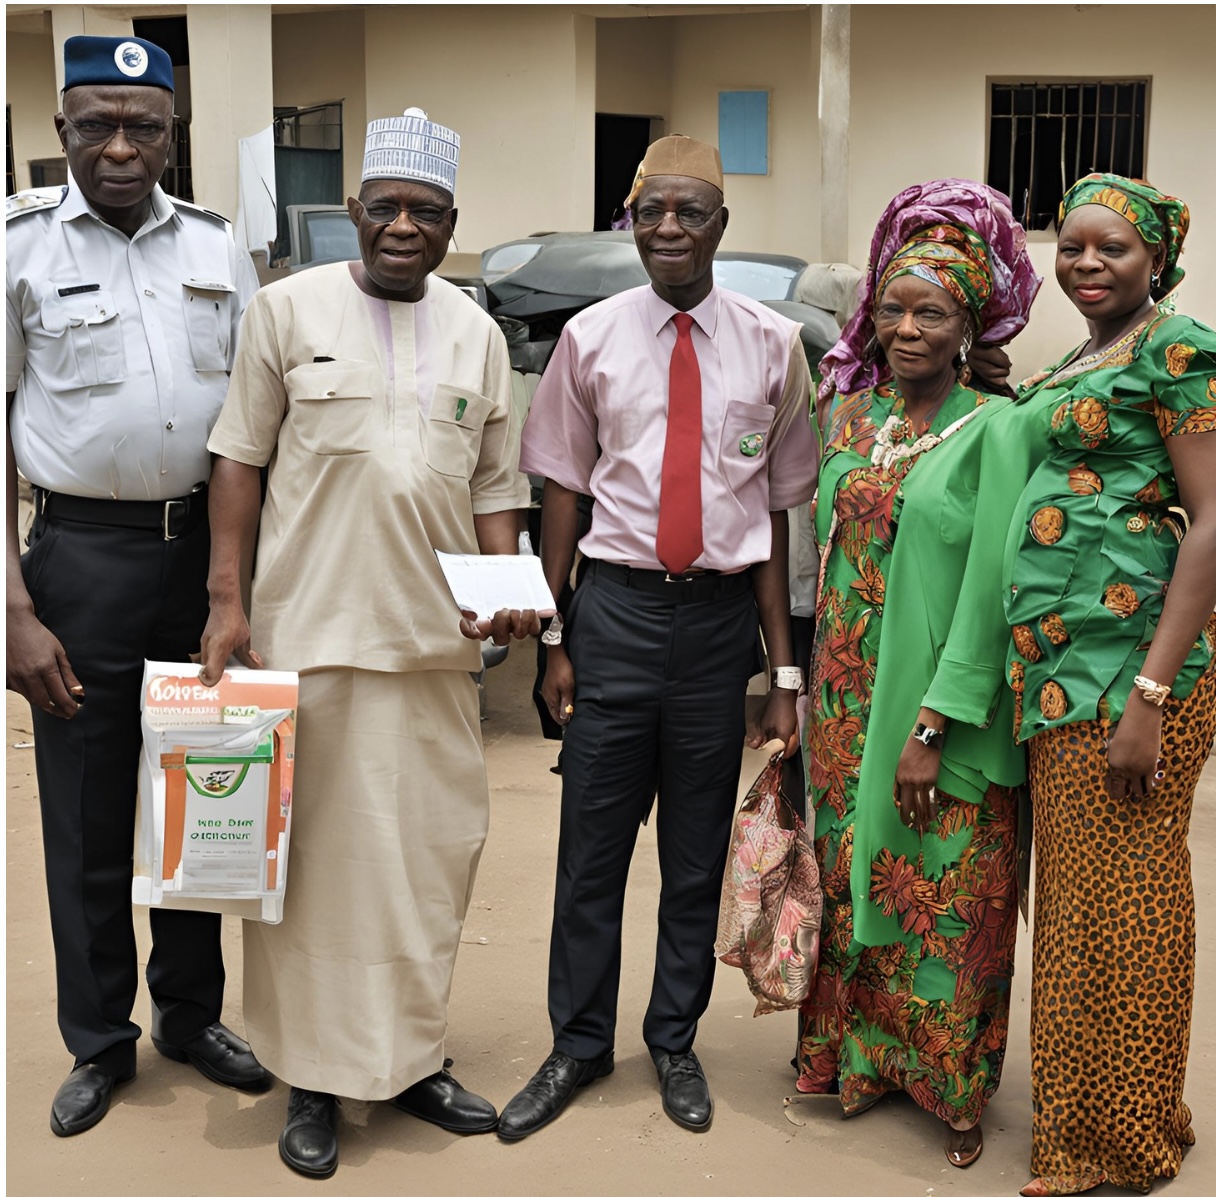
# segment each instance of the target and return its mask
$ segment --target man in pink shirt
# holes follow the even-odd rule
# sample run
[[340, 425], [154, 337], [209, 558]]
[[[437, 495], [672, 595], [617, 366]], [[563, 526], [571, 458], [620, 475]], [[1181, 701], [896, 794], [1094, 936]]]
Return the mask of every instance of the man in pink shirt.
[[640, 822], [658, 789], [657, 836], [662, 880], [654, 983], [642, 1033], [656, 1065], [665, 1112], [688, 1130], [708, 1130], [714, 1105], [691, 1044], [711, 992], [720, 890], [738, 784], [747, 682], [762, 667], [761, 630], [775, 676], [754, 743], [777, 737], [792, 751], [796, 741], [795, 701], [803, 679], [791, 663], [787, 509], [811, 500], [819, 455], [807, 413], [811, 380], [795, 324], [749, 298], [713, 286], [713, 257], [728, 222], [717, 149], [685, 137], [666, 137], [649, 147], [630, 198], [635, 241], [651, 283], [592, 306], [568, 323], [537, 391], [523, 435], [521, 470], [545, 476], [541, 557], [552, 592], [559, 594], [575, 559], [578, 494], [596, 499], [592, 528], [578, 546], [590, 564], [568, 607], [547, 630], [548, 663], [543, 692], [552, 715], [564, 725], [562, 814], [549, 971], [549, 1006], [555, 1050], [500, 1116], [499, 1137], [517, 1141], [555, 1119], [578, 1087], [611, 1073], [621, 953], [621, 919], [628, 869]]

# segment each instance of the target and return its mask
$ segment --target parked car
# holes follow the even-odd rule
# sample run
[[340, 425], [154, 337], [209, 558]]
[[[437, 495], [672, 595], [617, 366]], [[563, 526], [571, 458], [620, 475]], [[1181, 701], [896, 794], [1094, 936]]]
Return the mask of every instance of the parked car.
[[[508, 337], [514, 368], [525, 374], [541, 374], [565, 322], [577, 312], [597, 301], [649, 281], [628, 230], [581, 233], [543, 233], [497, 245], [482, 252], [481, 267], [491, 311]], [[802, 343], [813, 370], [838, 337], [840, 327], [831, 311], [796, 300], [797, 283], [809, 264], [796, 256], [719, 250], [714, 259], [714, 282], [770, 305], [802, 326]]]

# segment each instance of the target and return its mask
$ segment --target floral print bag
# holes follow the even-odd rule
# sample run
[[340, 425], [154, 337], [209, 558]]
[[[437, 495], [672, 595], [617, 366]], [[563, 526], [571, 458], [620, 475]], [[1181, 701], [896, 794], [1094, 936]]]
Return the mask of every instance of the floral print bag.
[[742, 969], [757, 1004], [755, 1015], [798, 1008], [810, 991], [817, 963], [823, 899], [812, 841], [803, 822], [781, 790], [782, 763], [779, 746], [745, 798], [737, 814], [723, 884], [715, 954], [726, 964]]

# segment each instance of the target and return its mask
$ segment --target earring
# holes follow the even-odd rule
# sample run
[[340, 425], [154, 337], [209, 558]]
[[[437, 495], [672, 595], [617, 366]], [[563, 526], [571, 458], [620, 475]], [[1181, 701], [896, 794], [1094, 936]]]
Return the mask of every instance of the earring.
[[971, 346], [971, 340], [968, 335], [963, 341], [960, 347], [959, 356], [960, 367], [958, 376], [960, 384], [964, 386], [968, 385], [972, 376], [972, 372], [967, 362], [967, 351]]
[[1150, 281], [1151, 289], [1155, 291], [1159, 288], [1162, 277], [1161, 271], [1153, 271], [1150, 275]]
[[863, 347], [862, 354], [862, 360], [869, 364], [873, 364], [877, 361], [879, 346], [876, 335], [872, 335]]

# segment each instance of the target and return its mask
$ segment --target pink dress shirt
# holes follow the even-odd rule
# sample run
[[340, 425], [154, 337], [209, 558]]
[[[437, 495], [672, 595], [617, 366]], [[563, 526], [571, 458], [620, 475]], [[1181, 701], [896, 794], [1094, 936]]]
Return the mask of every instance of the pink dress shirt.
[[[522, 436], [521, 468], [596, 499], [592, 528], [579, 545], [585, 556], [637, 568], [662, 569], [655, 550], [662, 463], [666, 433], [669, 365], [676, 334], [673, 308], [647, 286], [630, 290], [585, 309], [567, 324], [537, 389]], [[702, 385], [702, 440], [701, 467], [704, 551], [693, 567], [733, 573], [770, 558], [771, 548], [770, 513], [808, 503], [814, 491], [819, 453], [809, 414], [810, 374], [795, 323], [743, 295], [716, 287], [690, 314]]]

